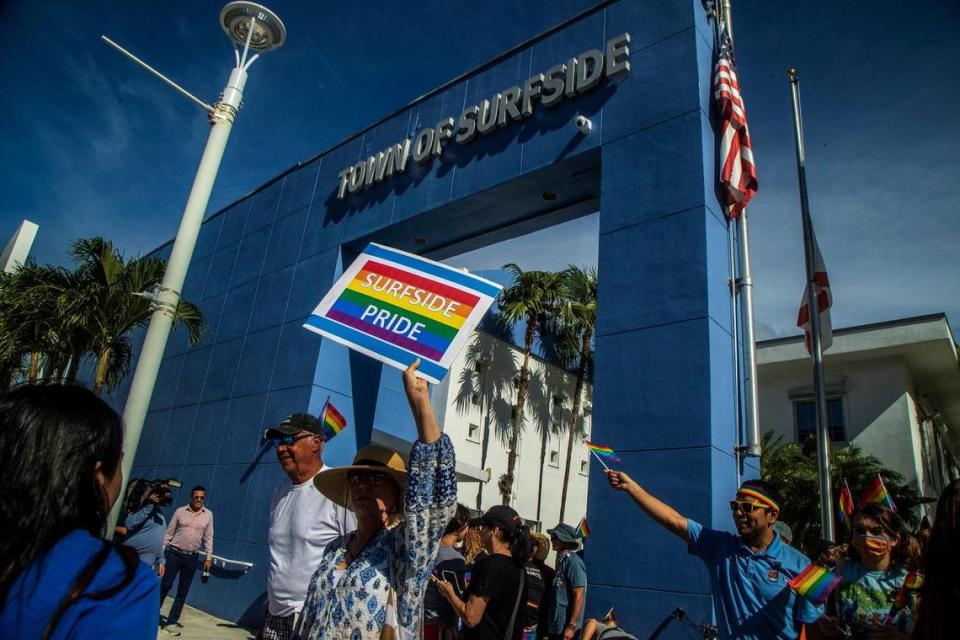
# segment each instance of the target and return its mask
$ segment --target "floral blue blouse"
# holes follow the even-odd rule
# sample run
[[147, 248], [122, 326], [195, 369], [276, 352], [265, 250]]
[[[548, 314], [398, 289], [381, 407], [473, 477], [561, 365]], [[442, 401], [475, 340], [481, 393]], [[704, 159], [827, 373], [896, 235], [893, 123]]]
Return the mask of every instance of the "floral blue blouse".
[[429, 445], [417, 441], [412, 448], [405, 492], [403, 520], [397, 526], [379, 532], [344, 572], [336, 572], [336, 566], [344, 559], [346, 548], [355, 532], [342, 536], [329, 544], [311, 582], [297, 630], [299, 640], [365, 640], [378, 638], [387, 615], [387, 601], [391, 584], [395, 593], [396, 625], [406, 634], [418, 635], [424, 591], [439, 548], [439, 541], [447, 524], [455, 513], [457, 495], [454, 448], [448, 436], [444, 433], [439, 440]]

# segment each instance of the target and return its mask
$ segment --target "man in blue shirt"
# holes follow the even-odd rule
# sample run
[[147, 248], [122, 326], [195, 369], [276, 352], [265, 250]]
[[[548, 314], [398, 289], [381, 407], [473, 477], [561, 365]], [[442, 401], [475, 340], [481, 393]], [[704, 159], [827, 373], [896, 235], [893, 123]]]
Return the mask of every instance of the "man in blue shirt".
[[587, 578], [584, 562], [575, 552], [579, 546], [579, 541], [574, 528], [567, 524], [561, 523], [546, 532], [550, 535], [553, 550], [557, 552], [556, 571], [553, 579], [551, 605], [548, 630], [550, 640], [571, 640], [578, 637], [583, 625], [585, 597]]
[[780, 514], [779, 502], [766, 483], [758, 480], [745, 481], [730, 504], [737, 535], [704, 527], [699, 523], [688, 519], [650, 494], [622, 471], [607, 471], [611, 487], [628, 493], [650, 517], [686, 542], [690, 553], [701, 558], [709, 570], [721, 637], [742, 640], [780, 639], [791, 640], [798, 638], [803, 624], [813, 623], [822, 616], [822, 611], [788, 587], [787, 583], [810, 564], [810, 560], [800, 552], [783, 542], [773, 528]]

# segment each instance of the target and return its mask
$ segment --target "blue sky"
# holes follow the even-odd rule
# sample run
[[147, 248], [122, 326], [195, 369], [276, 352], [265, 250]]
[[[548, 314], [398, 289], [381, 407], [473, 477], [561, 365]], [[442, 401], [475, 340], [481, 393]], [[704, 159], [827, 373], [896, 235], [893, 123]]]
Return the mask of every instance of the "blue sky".
[[[791, 334], [804, 278], [787, 66], [799, 68], [803, 96], [811, 211], [834, 288], [834, 327], [946, 310], [955, 330], [960, 326], [960, 261], [957, 257], [960, 204], [960, 123], [954, 113], [960, 97], [954, 66], [960, 57], [960, 4], [951, 1], [881, 2], [782, 2], [770, 0], [733, 0], [739, 69], [760, 173], [760, 191], [750, 210], [759, 337]], [[221, 2], [174, 0], [164, 3], [6, 1], [0, 4], [1, 69], [5, 90], [0, 105], [0, 169], [4, 175], [0, 212], [0, 237], [7, 238], [23, 216], [41, 224], [33, 254], [41, 261], [63, 263], [69, 240], [96, 235], [108, 236], [129, 254], [144, 253], [173, 236], [209, 128], [197, 108], [97, 40], [104, 32], [210, 103], [215, 99], [233, 65], [231, 49], [217, 22]], [[586, 7], [595, 0], [530, 0], [479, 5], [474, 2], [273, 2], [265, 3], [282, 16], [289, 30], [288, 44], [253, 65], [245, 97], [208, 210], [220, 209], [292, 165], [317, 153], [420, 95]], [[596, 215], [460, 257], [459, 263], [475, 270], [520, 260], [525, 268], [560, 268], [569, 262], [596, 263]]]

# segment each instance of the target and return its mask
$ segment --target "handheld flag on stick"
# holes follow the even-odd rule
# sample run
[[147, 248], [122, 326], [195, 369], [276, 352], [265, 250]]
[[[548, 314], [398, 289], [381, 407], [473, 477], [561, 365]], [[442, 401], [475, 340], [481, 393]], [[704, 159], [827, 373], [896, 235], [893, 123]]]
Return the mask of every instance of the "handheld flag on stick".
[[896, 506], [892, 498], [886, 489], [881, 477], [878, 473], [873, 481], [864, 493], [861, 499], [861, 504], [880, 504], [886, 506], [896, 513]]
[[601, 621], [603, 624], [612, 625], [616, 626], [616, 621], [614, 608], [612, 606]]
[[824, 567], [816, 564], [811, 564], [788, 583], [789, 587], [802, 596], [813, 603], [819, 605], [825, 603], [830, 594], [840, 581], [840, 577]]
[[345, 417], [336, 410], [328, 398], [321, 413], [321, 420], [322, 428], [326, 441], [328, 442], [346, 428], [347, 424]]
[[854, 510], [854, 504], [852, 494], [846, 481], [844, 479], [839, 498], [839, 505], [840, 509], [839, 514], [841, 521], [849, 526], [852, 526], [851, 517]]
[[580, 522], [578, 526], [577, 533], [577, 537], [582, 539], [586, 539], [590, 535], [591, 531], [585, 516]]
[[923, 586], [923, 575], [917, 571], [914, 570], [909, 572], [905, 578], [903, 583], [896, 596], [893, 604], [884, 621], [884, 624], [892, 624], [895, 622], [899, 612], [908, 606], [910, 597], [910, 592], [917, 592]]
[[604, 461], [605, 458], [613, 462], [621, 462], [613, 449], [607, 446], [594, 443], [585, 439], [585, 443], [590, 450], [600, 462], [605, 469], [609, 471], [609, 468]]

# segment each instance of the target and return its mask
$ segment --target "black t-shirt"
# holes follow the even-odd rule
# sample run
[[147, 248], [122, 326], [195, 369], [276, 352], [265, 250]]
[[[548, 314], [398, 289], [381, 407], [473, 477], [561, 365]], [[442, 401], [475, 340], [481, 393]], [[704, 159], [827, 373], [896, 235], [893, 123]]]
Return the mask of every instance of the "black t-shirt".
[[525, 566], [526, 576], [526, 581], [525, 618], [523, 623], [525, 627], [537, 626], [539, 621], [540, 610], [543, 604], [543, 599], [546, 588], [545, 581], [541, 571], [534, 563], [530, 562]]
[[[516, 564], [512, 557], [499, 554], [495, 554], [478, 561], [473, 567], [470, 584], [465, 593], [468, 602], [471, 596], [490, 598], [479, 624], [472, 628], [465, 627], [461, 636], [464, 640], [515, 640], [520, 639], [525, 618], [524, 599], [525, 586], [523, 582], [524, 569]], [[517, 609], [513, 630], [508, 637], [507, 628], [516, 607]], [[518, 596], [521, 601], [517, 608]]]

